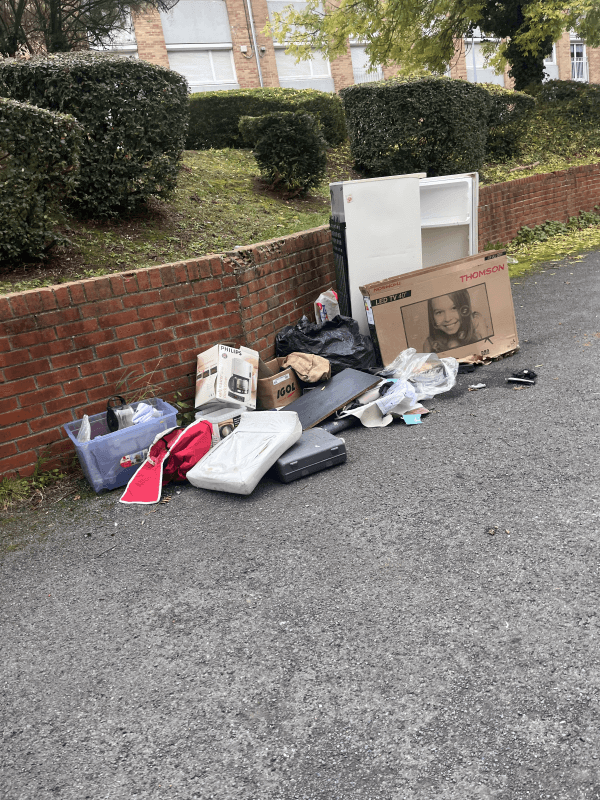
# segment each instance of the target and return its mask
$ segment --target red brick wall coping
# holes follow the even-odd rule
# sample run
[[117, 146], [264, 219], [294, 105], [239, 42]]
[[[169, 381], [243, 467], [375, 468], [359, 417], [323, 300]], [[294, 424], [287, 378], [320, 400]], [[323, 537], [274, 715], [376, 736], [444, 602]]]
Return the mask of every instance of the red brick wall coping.
[[[64, 423], [102, 410], [120, 380], [128, 373], [130, 389], [134, 379], [151, 375], [161, 397], [172, 402], [176, 391], [185, 399], [192, 398], [196, 355], [218, 341], [236, 340], [260, 351], [264, 358], [272, 356], [275, 333], [286, 324], [295, 323], [304, 312], [312, 316], [312, 304], [319, 291], [335, 282], [329, 226], [318, 228], [225, 253], [144, 269], [116, 274], [0, 297], [0, 475], [31, 472], [39, 455], [49, 452], [56, 457], [73, 454], [73, 447], [61, 428]], [[582, 210], [590, 211], [600, 202], [600, 165], [589, 165], [480, 188], [479, 250], [490, 244], [510, 242], [521, 226], [539, 224], [548, 219], [564, 221]]]

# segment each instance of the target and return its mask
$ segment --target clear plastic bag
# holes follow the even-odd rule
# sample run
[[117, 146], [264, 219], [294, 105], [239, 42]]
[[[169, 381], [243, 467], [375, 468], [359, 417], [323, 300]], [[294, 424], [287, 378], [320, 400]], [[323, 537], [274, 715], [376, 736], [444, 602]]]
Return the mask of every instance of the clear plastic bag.
[[452, 357], [439, 358], [438, 354], [430, 353], [419, 353], [412, 347], [404, 351], [388, 366], [381, 371], [381, 375], [409, 381], [415, 389], [416, 397], [419, 401], [431, 398], [438, 394], [448, 391], [455, 385], [458, 371], [458, 361]]
[[340, 310], [338, 302], [338, 297], [336, 292], [332, 290], [321, 293], [315, 302], [315, 316], [317, 325], [321, 325], [339, 315], [340, 315]]
[[76, 438], [78, 442], [89, 442], [91, 438], [91, 426], [88, 415], [84, 415]]

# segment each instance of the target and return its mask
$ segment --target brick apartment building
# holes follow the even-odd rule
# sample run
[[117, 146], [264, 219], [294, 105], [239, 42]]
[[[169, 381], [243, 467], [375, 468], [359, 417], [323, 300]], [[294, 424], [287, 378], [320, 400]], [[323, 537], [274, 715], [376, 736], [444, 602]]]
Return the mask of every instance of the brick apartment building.
[[[380, 79], [394, 74], [394, 67], [368, 70], [365, 45], [359, 42], [350, 42], [345, 54], [330, 62], [315, 52], [313, 59], [296, 64], [293, 56], [286, 54], [285, 49], [262, 32], [271, 14], [290, 4], [290, 0], [180, 0], [169, 13], [154, 11], [134, 18], [129, 32], [111, 46], [115, 51], [133, 54], [147, 61], [171, 68], [185, 76], [192, 92], [259, 87], [313, 88], [325, 91], [337, 91], [352, 84]], [[549, 78], [600, 83], [600, 49], [590, 49], [568, 32], [554, 46], [552, 55], [546, 60], [546, 70]], [[492, 82], [510, 87], [508, 75], [495, 75], [491, 69], [484, 67], [480, 36], [476, 36], [459, 46], [447, 75], [477, 82]], [[296, 2], [294, 6], [301, 8], [303, 4]]]

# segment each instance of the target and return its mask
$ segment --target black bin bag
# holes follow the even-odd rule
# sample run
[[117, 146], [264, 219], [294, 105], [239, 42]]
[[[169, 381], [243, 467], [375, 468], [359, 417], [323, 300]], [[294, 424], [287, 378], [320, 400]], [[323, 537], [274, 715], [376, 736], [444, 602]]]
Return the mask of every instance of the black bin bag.
[[357, 322], [351, 318], [338, 315], [321, 326], [313, 323], [305, 316], [294, 326], [286, 326], [277, 333], [275, 341], [275, 356], [284, 357], [294, 352], [307, 353], [324, 357], [331, 363], [332, 374], [336, 374], [344, 369], [349, 368], [370, 372], [377, 366], [374, 348], [370, 337], [361, 334]]

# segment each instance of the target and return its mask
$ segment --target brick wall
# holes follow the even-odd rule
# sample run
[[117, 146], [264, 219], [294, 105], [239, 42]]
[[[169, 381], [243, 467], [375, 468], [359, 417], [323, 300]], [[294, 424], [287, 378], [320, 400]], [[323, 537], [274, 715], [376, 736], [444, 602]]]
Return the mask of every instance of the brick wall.
[[479, 247], [482, 251], [487, 244], [508, 243], [523, 225], [534, 226], [548, 220], [566, 222], [569, 217], [578, 215], [580, 210], [590, 211], [600, 204], [600, 165], [594, 164], [528, 177], [522, 179], [480, 188], [479, 201]]
[[589, 82], [596, 84], [600, 83], [600, 49], [594, 48], [586, 47], [586, 53], [588, 58], [589, 68]]
[[156, 9], [151, 9], [132, 15], [139, 58], [157, 65], [169, 68], [169, 63], [160, 14]]
[[571, 80], [571, 67], [570, 44], [570, 32], [565, 32], [557, 42], [555, 46], [559, 77], [560, 80]]
[[235, 340], [259, 350], [264, 357], [272, 357], [275, 334], [283, 325], [295, 322], [305, 313], [311, 313], [312, 305], [321, 288], [330, 286], [335, 278], [328, 226], [228, 253], [139, 271], [122, 273], [0, 297], [0, 474], [30, 473], [39, 455], [46, 449], [54, 457], [73, 456], [73, 446], [61, 427], [65, 423], [103, 410], [118, 381], [128, 374], [130, 388], [136, 379], [150, 376], [163, 398], [171, 401], [178, 390], [186, 400], [192, 398], [196, 355], [218, 341]]
[[464, 40], [460, 39], [455, 39], [455, 51], [453, 59], [450, 66], [450, 77], [453, 79], [458, 79], [467, 80], [467, 70], [465, 52]]
[[[260, 88], [260, 81], [249, 21], [244, 4], [244, 0], [226, 0], [227, 9], [231, 32], [233, 48], [233, 54], [237, 78], [241, 88]], [[255, 0], [252, 4], [256, 37], [259, 50], [260, 65], [264, 87], [279, 87], [279, 82], [275, 60], [275, 52], [272, 39], [263, 35], [262, 30], [268, 21], [267, 0]], [[247, 53], [242, 53], [240, 49], [244, 45], [247, 49]], [[265, 51], [261, 52], [259, 47], [265, 47]]]
[[338, 92], [344, 88], [354, 85], [354, 76], [350, 48], [348, 44], [346, 53], [330, 62], [331, 73], [334, 83], [335, 92]]

